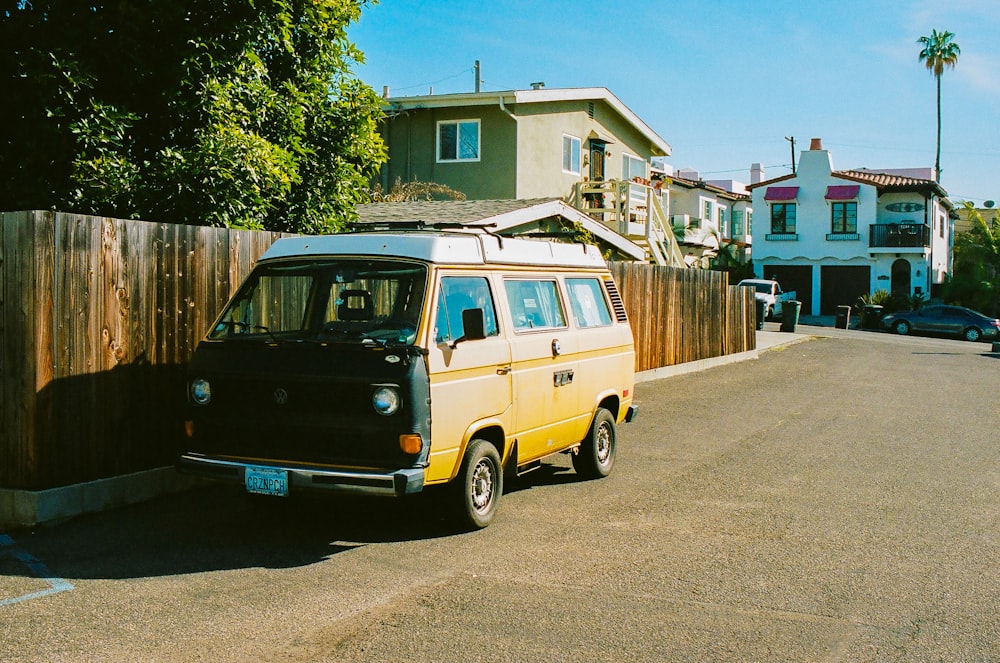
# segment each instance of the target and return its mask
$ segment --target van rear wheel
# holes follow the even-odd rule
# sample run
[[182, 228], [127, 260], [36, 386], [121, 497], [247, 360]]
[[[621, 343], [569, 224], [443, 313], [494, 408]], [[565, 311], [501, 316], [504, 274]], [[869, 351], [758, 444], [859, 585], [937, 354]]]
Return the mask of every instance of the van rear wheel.
[[456, 487], [460, 492], [460, 498], [457, 503], [459, 523], [470, 529], [482, 529], [489, 525], [494, 518], [503, 488], [503, 472], [499, 454], [495, 446], [487, 441], [475, 438], [468, 447], [456, 480]]
[[598, 408], [588, 434], [581, 443], [577, 453], [573, 454], [572, 460], [575, 471], [585, 479], [593, 479], [605, 477], [609, 475], [614, 464], [617, 442], [617, 430], [614, 416], [607, 409]]

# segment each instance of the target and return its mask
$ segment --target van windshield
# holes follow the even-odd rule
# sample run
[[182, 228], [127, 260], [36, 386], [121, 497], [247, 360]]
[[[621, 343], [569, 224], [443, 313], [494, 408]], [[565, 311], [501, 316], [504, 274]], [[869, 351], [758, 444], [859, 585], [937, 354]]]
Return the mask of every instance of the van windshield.
[[426, 265], [406, 261], [349, 259], [313, 259], [261, 265], [252, 272], [207, 337], [213, 340], [226, 340], [359, 342], [412, 345], [416, 337], [427, 277]]

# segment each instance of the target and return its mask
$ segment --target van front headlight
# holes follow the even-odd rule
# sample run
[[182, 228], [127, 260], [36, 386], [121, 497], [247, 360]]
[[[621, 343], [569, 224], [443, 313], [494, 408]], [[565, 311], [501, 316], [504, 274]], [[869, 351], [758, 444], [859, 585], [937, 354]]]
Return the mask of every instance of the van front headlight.
[[193, 379], [190, 385], [190, 394], [193, 402], [199, 405], [207, 405], [211, 400], [211, 389], [208, 381], [201, 378]]
[[400, 403], [400, 397], [397, 389], [392, 386], [380, 386], [374, 392], [372, 398], [372, 403], [375, 411], [381, 415], [389, 416], [393, 414], [399, 409]]

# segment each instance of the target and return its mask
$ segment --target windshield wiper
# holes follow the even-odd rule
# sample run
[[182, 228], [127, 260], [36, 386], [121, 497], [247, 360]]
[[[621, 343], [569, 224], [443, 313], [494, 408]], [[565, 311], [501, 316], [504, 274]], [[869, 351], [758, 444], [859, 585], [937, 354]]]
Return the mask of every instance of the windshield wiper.
[[238, 334], [251, 334], [255, 332], [263, 332], [274, 342], [278, 342], [279, 339], [275, 336], [267, 326], [253, 324], [244, 322], [233, 321], [228, 324], [231, 324], [234, 330], [237, 330]]

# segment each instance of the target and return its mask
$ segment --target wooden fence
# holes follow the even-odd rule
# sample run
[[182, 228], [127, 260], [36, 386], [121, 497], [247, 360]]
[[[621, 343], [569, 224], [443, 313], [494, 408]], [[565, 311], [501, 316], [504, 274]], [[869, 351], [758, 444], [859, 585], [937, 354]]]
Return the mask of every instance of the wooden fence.
[[0, 216], [0, 487], [37, 490], [172, 464], [178, 449], [185, 398], [184, 365], [212, 320], [259, 256], [280, 234], [119, 220], [46, 212], [17, 212]]
[[[184, 365], [211, 322], [257, 259], [282, 234], [142, 222], [35, 211], [0, 214], [0, 488], [40, 490], [172, 464], [182, 445], [181, 429], [185, 404]], [[754, 349], [753, 293], [727, 285], [725, 274], [617, 262], [612, 266], [635, 331], [638, 371]]]
[[632, 326], [636, 349], [636, 370], [641, 371], [752, 350], [756, 348], [754, 295], [752, 289], [728, 286], [728, 275], [724, 272], [666, 267], [636, 263], [611, 263], [611, 270], [619, 287]]

